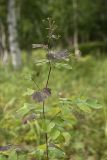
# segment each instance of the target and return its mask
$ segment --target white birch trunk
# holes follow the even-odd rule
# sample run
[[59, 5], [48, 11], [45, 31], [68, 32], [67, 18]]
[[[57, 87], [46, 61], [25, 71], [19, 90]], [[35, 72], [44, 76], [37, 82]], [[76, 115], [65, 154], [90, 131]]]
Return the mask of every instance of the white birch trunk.
[[78, 43], [78, 18], [77, 9], [78, 5], [77, 4], [77, 0], [73, 0], [73, 12], [74, 26], [74, 44], [75, 56], [78, 58], [82, 57], [81, 56], [81, 54], [79, 50]]
[[2, 42], [2, 26], [0, 22], [0, 58], [2, 59], [3, 58], [3, 54], [4, 50]]
[[20, 67], [21, 65], [21, 53], [18, 42], [17, 28], [17, 24], [16, 11], [15, 11], [16, 9], [15, 4], [15, 0], [8, 0], [8, 13], [7, 17], [8, 23], [8, 28], [9, 40], [8, 38], [9, 42], [9, 47], [12, 59], [12, 63], [14, 68], [16, 69]]
[[7, 65], [8, 63], [8, 53], [6, 43], [6, 36], [3, 24], [1, 22], [0, 24], [0, 52], [3, 65]]

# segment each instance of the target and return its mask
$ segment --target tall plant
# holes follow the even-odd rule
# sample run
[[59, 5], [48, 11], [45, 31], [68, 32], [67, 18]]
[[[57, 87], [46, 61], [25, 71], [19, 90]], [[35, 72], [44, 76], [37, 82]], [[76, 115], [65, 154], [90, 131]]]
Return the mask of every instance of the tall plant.
[[[63, 67], [68, 69], [72, 69], [71, 65], [69, 63], [68, 65], [69, 56], [69, 52], [66, 50], [61, 51], [57, 51], [53, 50], [53, 44], [55, 40], [59, 39], [59, 35], [56, 35], [55, 32], [57, 27], [55, 24], [55, 20], [54, 22], [51, 18], [47, 18], [46, 22], [48, 22], [48, 28], [46, 28], [48, 31], [47, 39], [47, 44], [33, 44], [33, 48], [42, 48], [46, 50], [47, 51], [46, 56], [46, 58], [36, 62], [37, 65], [40, 65], [47, 64], [49, 68], [48, 69], [48, 73], [44, 88], [40, 88], [33, 77], [31, 78], [32, 80], [36, 85], [38, 89], [38, 91], [31, 92], [31, 89], [30, 91], [30, 95], [33, 92], [32, 97], [35, 102], [40, 103], [40, 104], [42, 107], [39, 111], [39, 117], [37, 118], [35, 114], [35, 117], [33, 112], [33, 115], [27, 116], [27, 120], [25, 117], [24, 122], [25, 123], [33, 118], [36, 118], [36, 125], [40, 126], [39, 127], [39, 129], [37, 129], [39, 133], [41, 138], [40, 139], [42, 138], [41, 143], [37, 148], [36, 153], [36, 158], [38, 154], [38, 158], [42, 157], [42, 159], [44, 159], [49, 160], [49, 159], [65, 157], [65, 153], [64, 152], [60, 147], [61, 141], [64, 141], [64, 137], [68, 136], [68, 138], [70, 138], [70, 134], [66, 131], [65, 131], [63, 126], [65, 122], [64, 121], [62, 117], [62, 115], [65, 111], [66, 109], [62, 107], [49, 107], [49, 109], [46, 105], [46, 101], [51, 95], [51, 88], [49, 88], [49, 82], [51, 75], [52, 70], [56, 67], [58, 68], [62, 68]], [[35, 108], [35, 113], [38, 113], [38, 108]], [[29, 92], [26, 93], [29, 94]], [[51, 117], [50, 115], [51, 112]]]
[[[54, 40], [58, 39], [60, 35], [56, 35], [55, 32], [57, 26], [55, 24], [55, 20], [54, 22], [51, 18], [47, 18], [48, 26], [48, 28], [46, 28], [48, 31], [47, 39], [48, 37], [47, 45], [41, 44], [35, 44], [34, 43], [33, 48], [42, 48], [47, 50], [46, 59], [42, 61], [37, 62], [37, 66], [39, 64], [47, 63], [49, 67], [48, 72], [47, 79], [44, 88], [40, 89], [38, 85], [36, 84], [37, 88], [38, 86], [39, 91], [34, 92], [32, 95], [33, 101], [34, 99], [37, 103], [38, 102], [42, 103], [42, 115], [40, 120], [39, 118], [39, 123], [41, 132], [44, 136], [45, 142], [44, 144], [39, 146], [39, 150], [43, 151], [43, 154], [46, 160], [48, 160], [52, 157], [54, 158], [58, 156], [53, 152], [56, 149], [60, 158], [61, 155], [62, 157], [66, 155], [64, 153], [63, 151], [58, 145], [58, 137], [60, 137], [62, 128], [61, 130], [59, 125], [57, 121], [56, 122], [57, 117], [61, 123], [62, 120], [60, 107], [54, 110], [54, 108], [53, 107], [49, 109], [47, 109], [45, 105], [46, 103], [46, 99], [50, 97], [48, 96], [51, 96], [51, 89], [47, 86], [49, 86], [49, 82], [51, 75], [52, 69], [53, 71], [54, 66], [59, 67], [64, 67], [70, 69], [72, 69], [72, 67], [66, 63], [64, 63], [62, 62], [68, 60], [69, 56], [69, 54], [67, 50], [65, 51], [60, 51], [56, 52], [52, 50], [52, 48]], [[53, 111], [53, 113], [52, 117], [49, 117], [48, 112], [50, 111], [48, 110]], [[68, 134], [69, 138], [70, 137], [69, 133], [65, 132], [62, 132], [62, 134]]]

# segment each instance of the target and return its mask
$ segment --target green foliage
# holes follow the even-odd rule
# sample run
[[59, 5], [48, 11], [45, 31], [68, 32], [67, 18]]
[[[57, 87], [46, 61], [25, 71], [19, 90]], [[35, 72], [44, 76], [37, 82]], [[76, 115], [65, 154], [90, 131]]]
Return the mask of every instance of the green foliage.
[[25, 103], [24, 106], [17, 111], [17, 115], [20, 117], [22, 117], [28, 113], [32, 110], [34, 109], [34, 105]]
[[[73, 4], [73, 0], [58, 0], [60, 1], [54, 0], [55, 1], [49, 0], [34, 1], [32, 0], [16, 0], [16, 14], [18, 22], [18, 27], [17, 25], [18, 30], [19, 40], [21, 48], [25, 49], [29, 52], [30, 52], [32, 43], [35, 43], [43, 41], [43, 42], [47, 42], [46, 38], [47, 31], [42, 31], [43, 25], [42, 26], [41, 20], [43, 20], [51, 15], [60, 27], [60, 35], [64, 35], [63, 36], [60, 41], [63, 46], [67, 45], [66, 44], [71, 46], [73, 42], [74, 28], [75, 26], [73, 17], [74, 13]], [[107, 28], [106, 23], [107, 25], [107, 13], [106, 15], [107, 7], [107, 1], [105, 0], [81, 0], [77, 1], [77, 22], [79, 34], [79, 41], [83, 43], [85, 42], [96, 41], [106, 41], [106, 37], [107, 33], [106, 28]], [[0, 3], [0, 20], [1, 22], [5, 27], [7, 37], [8, 37], [7, 32], [7, 27], [8, 27], [6, 22], [7, 20], [7, 1], [5, 0], [1, 0]], [[55, 44], [59, 44], [58, 42]], [[89, 45], [89, 49], [90, 51], [90, 47]]]
[[9, 156], [8, 160], [13, 160], [11, 159], [16, 160], [17, 160], [17, 155], [15, 151], [13, 150], [9, 155]]
[[[36, 91], [33, 89], [27, 89], [27, 92], [23, 95], [27, 96], [31, 95], [34, 101], [41, 103], [36, 106], [36, 105], [25, 103], [23, 107], [19, 109], [16, 113], [20, 119], [23, 119], [25, 125], [29, 125], [28, 135], [29, 137], [32, 132], [33, 138], [32, 136], [32, 140], [39, 138], [37, 142], [37, 146], [35, 151], [31, 151], [31, 154], [37, 157], [38, 158], [49, 159], [64, 158], [64, 160], [67, 156], [63, 148], [69, 146], [72, 136], [72, 134], [68, 132], [71, 130], [72, 132], [73, 125], [77, 123], [77, 118], [75, 114], [82, 113], [83, 115], [90, 114], [91, 114], [92, 109], [98, 109], [102, 107], [96, 102], [98, 101], [94, 100], [91, 100], [87, 98], [81, 97], [73, 97], [69, 99], [65, 98], [60, 98], [60, 103], [58, 102], [55, 104], [60, 105], [54, 111], [54, 106], [50, 103], [49, 103], [47, 107], [46, 103], [51, 95], [51, 90], [52, 89], [48, 88], [49, 82], [51, 75], [51, 73], [56, 66], [62, 70], [64, 68], [68, 70], [72, 69], [71, 65], [69, 60], [66, 61], [66, 53], [62, 54], [58, 52], [57, 54], [52, 54], [51, 51], [52, 50], [51, 45], [53, 39], [52, 35], [54, 34], [54, 30], [56, 29], [54, 22], [49, 17], [47, 20], [49, 24], [49, 29], [48, 27], [49, 33], [47, 37], [48, 37], [48, 46], [47, 50], [48, 54], [48, 60], [44, 59], [37, 62], [36, 61], [36, 66], [40, 66], [48, 65], [49, 69], [48, 70], [47, 79], [45, 83], [45, 87], [41, 87], [44, 89], [41, 89], [36, 81], [36, 77], [33, 72], [33, 78], [31, 74], [31, 82], [33, 82], [36, 86], [38, 90]], [[78, 144], [74, 143], [74, 148], [78, 150], [83, 148], [85, 146], [83, 146], [80, 141]], [[29, 117], [29, 113], [33, 113], [32, 112], [37, 114], [36, 118], [32, 119], [24, 116], [28, 115]], [[15, 156], [15, 152], [13, 152], [10, 156]], [[38, 109], [39, 106], [39, 111]]]
[[[46, 152], [48, 150], [49, 158], [54, 159], [67, 159], [71, 157], [71, 152], [75, 159], [88, 159], [92, 155], [97, 157], [101, 159], [107, 155], [106, 150], [106, 146], [107, 124], [106, 117], [107, 113], [106, 108], [102, 108], [102, 106], [98, 103], [96, 99], [103, 102], [104, 106], [107, 104], [106, 95], [107, 84], [106, 83], [106, 69], [107, 63], [106, 59], [103, 59], [103, 65], [100, 59], [96, 60], [92, 57], [83, 57], [80, 61], [75, 63], [73, 60], [66, 61], [65, 59], [59, 62], [58, 58], [56, 61], [46, 59], [45, 53], [41, 51], [41, 56], [43, 53], [43, 60], [37, 61], [33, 64], [31, 64], [27, 67], [25, 67], [21, 70], [15, 72], [10, 69], [5, 70], [1, 67], [0, 76], [0, 81], [2, 85], [0, 86], [1, 96], [0, 109], [1, 107], [0, 118], [1, 118], [0, 125], [2, 126], [0, 131], [4, 134], [0, 135], [0, 140], [2, 144], [9, 143], [21, 144], [28, 148], [27, 158], [23, 155], [17, 155], [14, 148], [12, 150], [9, 154], [9, 159], [29, 159], [29, 156], [32, 156], [41, 159], [46, 156]], [[44, 97], [47, 97], [45, 103], [35, 103], [31, 97], [34, 92], [42, 94], [42, 102]], [[50, 93], [46, 92], [44, 93], [44, 84], [46, 84], [46, 90], [49, 85], [52, 90], [52, 96], [46, 96]], [[36, 119], [28, 118], [32, 113], [36, 113]], [[35, 60], [37, 56], [38, 51], [33, 54]], [[60, 67], [60, 70], [56, 70], [55, 66]], [[23, 122], [27, 117], [27, 122], [23, 124]], [[50, 66], [52, 71], [51, 76], [50, 76]], [[23, 75], [28, 75], [26, 80]], [[46, 82], [46, 74], [49, 78]], [[0, 158], [5, 159], [5, 156], [1, 156]], [[52, 35], [47, 36], [52, 38]], [[22, 150], [19, 145], [19, 150]], [[36, 94], [36, 99], [38, 94]]]
[[[61, 71], [54, 68], [50, 80], [50, 88], [52, 88], [52, 96], [48, 99], [46, 103], [46, 107], [45, 111], [47, 116], [47, 123], [48, 125], [50, 120], [56, 124], [52, 129], [49, 134], [49, 141], [51, 141], [50, 147], [52, 146], [54, 141], [57, 146], [60, 142], [59, 148], [63, 149], [66, 153], [69, 158], [72, 152], [73, 157], [78, 158], [77, 155], [82, 159], [85, 157], [84, 149], [87, 147], [86, 151], [90, 154], [96, 157], [100, 151], [102, 157], [106, 157], [106, 139], [105, 134], [106, 128], [106, 106], [107, 102], [106, 97], [107, 96], [106, 92], [107, 86], [106, 82], [107, 66], [107, 62], [106, 58], [102, 59], [100, 58], [96, 60], [93, 56], [88, 56], [83, 58], [78, 62], [72, 62], [73, 70], [62, 69]], [[38, 69], [35, 63], [27, 67], [24, 67], [20, 72], [7, 69], [7, 71], [1, 68], [0, 73], [0, 83], [1, 81], [0, 90], [0, 119], [1, 117], [0, 126], [1, 126], [0, 131], [0, 140], [1, 144], [7, 143], [9, 144], [13, 143], [17, 144], [21, 144], [22, 140], [26, 145], [29, 144], [29, 148], [34, 148], [30, 151], [33, 155], [37, 154], [40, 157], [39, 151], [34, 152], [35, 147], [46, 143], [40, 137], [40, 133], [43, 134], [42, 126], [42, 122], [39, 118], [42, 113], [42, 108], [41, 104], [34, 103], [31, 99], [32, 90], [36, 91], [39, 89], [35, 85], [29, 78], [29, 74], [34, 72], [38, 72]], [[20, 111], [22, 105], [23, 109], [24, 103], [31, 109], [29, 113], [25, 111], [25, 116], [34, 112], [35, 112], [37, 116], [37, 120], [31, 121], [25, 125], [21, 123], [22, 117], [17, 114], [21, 113], [15, 111]], [[36, 82], [40, 84], [39, 86], [43, 87], [45, 82], [44, 79], [47, 74], [48, 65], [43, 65], [41, 76], [35, 78]], [[57, 149], [51, 147], [50, 156], [54, 156], [62, 152], [58, 153]], [[96, 99], [103, 104], [105, 108], [101, 109], [99, 104]], [[41, 54], [40, 52], [36, 51], [33, 56]], [[66, 159], [65, 157], [60, 159]], [[26, 75], [28, 75], [26, 80]], [[27, 153], [27, 158], [29, 155]]]
[[2, 155], [0, 155], [0, 160], [6, 160], [6, 158]]
[[93, 42], [82, 44], [79, 46], [80, 49], [84, 56], [85, 55], [89, 54], [98, 55], [99, 53], [103, 54], [101, 53], [105, 54], [107, 50], [107, 42], [106, 41], [104, 42]]

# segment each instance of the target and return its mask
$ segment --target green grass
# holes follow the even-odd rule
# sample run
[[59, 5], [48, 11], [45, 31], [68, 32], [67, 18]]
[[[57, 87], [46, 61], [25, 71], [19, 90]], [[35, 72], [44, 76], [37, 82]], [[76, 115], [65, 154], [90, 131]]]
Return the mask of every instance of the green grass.
[[[99, 159], [106, 160], [107, 154], [107, 108], [107, 64], [107, 58], [102, 58], [100, 57], [96, 58], [91, 56], [87, 56], [78, 61], [71, 61], [73, 70], [57, 69], [53, 69], [51, 75], [52, 73], [49, 83], [50, 88], [52, 88], [52, 97], [46, 105], [50, 105], [50, 102], [55, 104], [59, 97], [66, 97], [70, 98], [74, 96], [79, 97], [83, 96], [92, 99], [97, 99], [103, 107], [99, 110], [93, 110], [93, 112], [84, 118], [84, 116], [78, 115], [77, 121], [73, 128], [69, 131], [72, 136], [70, 143], [69, 141], [69, 146], [65, 146], [67, 152], [70, 158], [71, 154], [74, 160], [79, 160], [80, 157], [81, 160], [85, 160], [85, 157], [91, 157], [95, 160]], [[42, 88], [45, 83], [48, 72], [48, 66], [41, 67], [37, 67], [32, 61], [27, 65], [25, 60], [25, 64], [22, 69], [18, 71], [14, 71], [10, 68], [6, 68], [4, 69], [1, 65], [0, 74], [0, 127], [0, 142], [0, 146], [8, 143], [21, 143], [23, 142], [29, 144], [34, 144], [35, 139], [34, 134], [30, 132], [26, 133], [28, 129], [27, 127], [23, 127], [19, 121], [12, 115], [16, 113], [16, 110], [20, 108], [25, 102], [29, 102], [33, 103], [30, 96], [23, 96], [27, 88], [31, 88], [37, 90], [37, 87], [29, 80], [32, 73], [36, 81], [41, 88]], [[45, 54], [40, 52], [37, 56], [34, 52], [33, 56], [33, 60], [43, 56]]]

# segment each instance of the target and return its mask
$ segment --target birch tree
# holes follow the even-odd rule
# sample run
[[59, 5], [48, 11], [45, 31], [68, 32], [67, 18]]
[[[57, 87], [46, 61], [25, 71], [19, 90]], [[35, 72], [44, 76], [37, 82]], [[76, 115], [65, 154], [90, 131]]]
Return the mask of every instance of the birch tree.
[[74, 26], [73, 24], [74, 28], [74, 42], [75, 56], [78, 58], [80, 58], [81, 54], [79, 50], [78, 43], [78, 15], [77, 11], [78, 7], [77, 0], [73, 0], [73, 22]]
[[17, 24], [16, 11], [15, 0], [8, 0], [8, 11], [7, 15], [8, 29], [8, 33], [9, 47], [12, 59], [12, 63], [14, 68], [16, 69], [20, 67], [21, 65], [21, 53], [18, 42], [18, 37], [17, 28]]
[[4, 27], [2, 23], [0, 23], [0, 57], [1, 55], [2, 62], [4, 65], [8, 64], [8, 54], [6, 42], [6, 35]]

